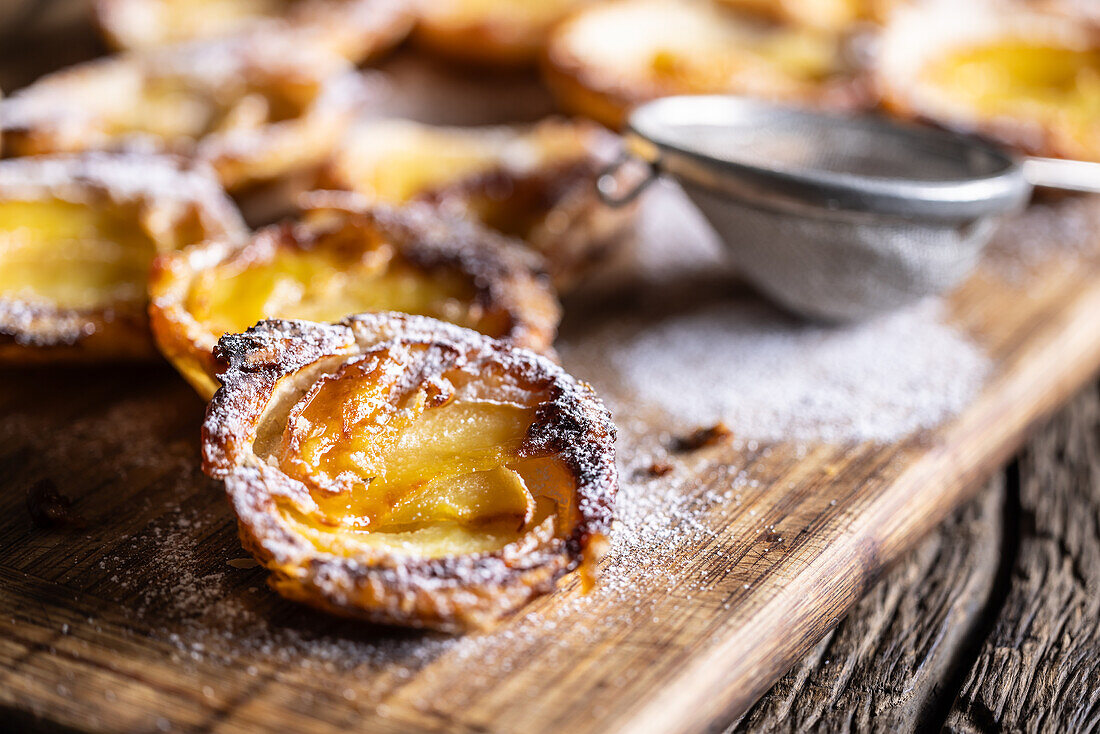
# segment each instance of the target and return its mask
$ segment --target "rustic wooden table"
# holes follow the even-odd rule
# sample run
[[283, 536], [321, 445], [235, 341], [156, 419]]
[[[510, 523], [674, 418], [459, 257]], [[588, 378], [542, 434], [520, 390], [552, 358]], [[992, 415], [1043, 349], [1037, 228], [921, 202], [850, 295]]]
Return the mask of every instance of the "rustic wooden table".
[[[976, 500], [957, 512], [881, 580], [835, 629], [727, 731], [857, 730], [924, 731], [942, 727], [959, 731], [1087, 731], [1100, 728], [1100, 512], [1100, 384], [1087, 389], [1034, 436], [1014, 462], [992, 479]], [[9, 90], [34, 78], [34, 67], [56, 67], [95, 54], [100, 46], [91, 31], [83, 26], [74, 42], [60, 46], [29, 38], [8, 39], [0, 64], [0, 85]]]
[[1021, 731], [1084, 732], [1100, 728], [1100, 385], [1092, 385], [1038, 431], [1013, 462], [992, 479], [977, 498], [955, 514], [874, 587], [849, 615], [737, 722], [727, 732], [818, 731], [933, 731], [941, 728], [963, 732]]

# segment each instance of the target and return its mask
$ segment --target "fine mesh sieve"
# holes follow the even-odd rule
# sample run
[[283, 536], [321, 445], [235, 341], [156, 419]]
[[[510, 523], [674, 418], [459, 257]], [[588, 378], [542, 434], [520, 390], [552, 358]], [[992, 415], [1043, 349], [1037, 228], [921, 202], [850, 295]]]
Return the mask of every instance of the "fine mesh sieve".
[[[806, 316], [835, 321], [859, 319], [947, 289], [969, 274], [1001, 216], [1025, 205], [1033, 184], [1100, 191], [1100, 164], [1032, 159], [1025, 166], [1001, 151], [974, 138], [873, 117], [848, 117], [792, 109], [761, 101], [727, 96], [666, 97], [639, 107], [629, 116], [628, 152], [597, 181], [602, 200], [614, 207], [632, 199], [660, 173], [674, 177], [724, 240], [743, 274], [778, 302]], [[628, 186], [621, 181], [623, 165], [637, 158], [646, 164], [644, 177]]]

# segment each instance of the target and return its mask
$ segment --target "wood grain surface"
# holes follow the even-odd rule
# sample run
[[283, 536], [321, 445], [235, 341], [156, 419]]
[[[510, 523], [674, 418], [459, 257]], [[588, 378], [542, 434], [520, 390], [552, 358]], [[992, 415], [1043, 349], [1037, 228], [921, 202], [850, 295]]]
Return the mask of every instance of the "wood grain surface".
[[1100, 597], [1096, 529], [1100, 524], [1100, 385], [1093, 383], [1030, 440], [1016, 461], [995, 476], [976, 499], [955, 513], [894, 568], [852, 610], [849, 615], [727, 731], [733, 732], [882, 731], [1022, 731], [1094, 731], [1100, 724], [1095, 686], [1100, 648], [1097, 613], [1092, 607]]
[[[682, 518], [696, 527], [653, 527], [657, 559], [643, 552], [606, 571], [604, 584], [585, 597], [572, 582], [491, 633], [458, 639], [333, 621], [283, 601], [264, 587], [262, 570], [246, 567], [221, 490], [197, 470], [197, 429], [204, 407], [166, 367], [5, 373], [0, 393], [0, 576], [0, 701], [18, 717], [87, 730], [335, 730], [580, 731], [705, 731], [733, 720], [835, 626], [890, 564], [939, 523], [1011, 455], [1033, 422], [1052, 411], [1095, 372], [1100, 356], [1095, 317], [1100, 304], [1096, 257], [1075, 251], [1037, 259], [1021, 275], [991, 261], [946, 301], [948, 320], [982, 346], [994, 366], [983, 390], [956, 419], [896, 443], [843, 446], [745, 443], [732, 436], [693, 451], [672, 451], [666, 424], [620, 413], [624, 481], [689, 509]], [[903, 721], [906, 672], [912, 665], [942, 666], [942, 643], [965, 634], [948, 617], [985, 593], [978, 578], [944, 586], [935, 605], [943, 625], [896, 657], [873, 656], [878, 675], [894, 669], [898, 687], [865, 712], [847, 712], [854, 726], [893, 700]], [[571, 310], [562, 345], [581, 339], [604, 314]], [[634, 461], [656, 454], [671, 466], [667, 474], [639, 479]], [[1018, 662], [1045, 672], [1055, 651], [1039, 650]], [[738, 501], [727, 500], [734, 472], [753, 477]], [[934, 548], [924, 567], [971, 563], [961, 557], [937, 557]], [[973, 713], [985, 705], [981, 674], [975, 674]], [[667, 283], [657, 283], [649, 301], [660, 302]], [[731, 309], [752, 300], [743, 293], [730, 298]], [[897, 625], [918, 612], [899, 607]], [[962, 519], [980, 535], [982, 519]], [[1064, 594], [1075, 593], [1070, 565]], [[1007, 646], [1019, 637], [1006, 622]], [[1073, 515], [1070, 504], [1050, 522]]]
[[[844, 445], [745, 442], [735, 435], [692, 451], [674, 451], [677, 435], [644, 404], [619, 413], [626, 499], [670, 504], [634, 530], [645, 546], [607, 562], [602, 584], [585, 596], [573, 580], [490, 633], [457, 638], [341, 622], [287, 603], [264, 586], [264, 573], [244, 558], [222, 490], [198, 470], [198, 428], [204, 406], [166, 366], [4, 371], [0, 376], [0, 696], [4, 728], [94, 731], [226, 731], [693, 732], [723, 730], [811, 650], [821, 664], [804, 663], [787, 680], [787, 703], [773, 695], [748, 712], [742, 723], [762, 726], [785, 717], [802, 725], [861, 727], [879, 716], [900, 726], [917, 715], [937, 717], [962, 730], [993, 728], [998, 720], [1036, 729], [1057, 721], [1087, 724], [1095, 714], [1095, 658], [1080, 652], [1095, 643], [1095, 585], [1090, 576], [1096, 525], [1077, 492], [1051, 508], [1040, 502], [1047, 479], [1004, 500], [995, 492], [947, 525], [974, 542], [962, 548], [933, 538], [882, 584], [850, 624], [829, 633], [885, 572], [976, 491], [1010, 457], [1033, 426], [1091, 378], [1100, 364], [1100, 242], [1065, 248], [1036, 212], [1012, 226], [1036, 232], [1033, 252], [991, 256], [943, 305], [948, 323], [979, 345], [992, 366], [982, 390], [955, 419], [892, 443]], [[715, 272], [706, 291], [687, 281], [632, 284], [627, 299], [576, 297], [569, 302], [562, 346], [583, 342], [602, 320], [643, 303], [664, 305], [672, 287], [710, 299], [720, 291], [732, 309], [756, 302], [728, 273]], [[997, 564], [1001, 501], [1017, 513], [1030, 539], [1013, 552], [1013, 573], [1029, 581], [1007, 597], [971, 670], [957, 670], [969, 628], [957, 626], [1002, 587], [983, 570]], [[962, 693], [948, 704], [912, 674], [917, 669], [950, 671]], [[1067, 692], [1050, 714], [1035, 711], [1038, 690]], [[875, 679], [885, 683], [874, 699], [856, 696], [846, 684]], [[1050, 466], [1048, 479], [1080, 489], [1079, 476]], [[901, 590], [914, 579], [929, 591], [916, 606]], [[810, 707], [810, 690], [828, 690], [829, 707]], [[670, 227], [657, 236], [693, 239], [699, 232]], [[608, 368], [581, 376], [613, 384], [618, 376]], [[652, 477], [641, 472], [653, 456], [665, 466]], [[28, 42], [21, 54], [59, 58]], [[1036, 643], [1036, 630], [1060, 632]], [[974, 569], [948, 578], [940, 569]], [[863, 657], [841, 655], [856, 644]]]

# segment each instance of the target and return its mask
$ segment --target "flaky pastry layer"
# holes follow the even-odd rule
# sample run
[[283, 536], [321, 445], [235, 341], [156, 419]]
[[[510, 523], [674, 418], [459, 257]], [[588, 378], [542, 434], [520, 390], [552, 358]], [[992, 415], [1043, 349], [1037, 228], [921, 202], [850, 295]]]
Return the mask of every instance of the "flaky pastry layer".
[[204, 469], [223, 482], [239, 520], [242, 542], [272, 574], [271, 583], [282, 595], [335, 613], [381, 622], [456, 631], [487, 626], [552, 587], [557, 579], [597, 557], [609, 530], [616, 487], [613, 423], [593, 391], [544, 358], [465, 329], [422, 317], [376, 312], [331, 325], [272, 320], [220, 341], [219, 353], [230, 364], [203, 426]]
[[513, 242], [470, 223], [438, 213], [425, 205], [410, 205], [400, 208], [366, 204], [354, 194], [333, 193], [314, 195], [300, 222], [287, 222], [262, 229], [246, 242], [211, 241], [156, 259], [150, 281], [150, 313], [154, 334], [162, 351], [205, 398], [213, 394], [222, 365], [213, 356], [213, 348], [222, 334], [242, 331], [264, 318], [306, 318], [316, 321], [337, 321], [351, 314], [369, 310], [399, 310], [446, 319], [523, 347], [549, 351], [562, 313], [543, 271], [542, 259]]

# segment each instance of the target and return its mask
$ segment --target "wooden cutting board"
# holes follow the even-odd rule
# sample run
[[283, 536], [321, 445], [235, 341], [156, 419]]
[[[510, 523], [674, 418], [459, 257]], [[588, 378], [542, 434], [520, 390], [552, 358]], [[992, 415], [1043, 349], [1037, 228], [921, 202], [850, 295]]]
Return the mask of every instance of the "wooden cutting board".
[[[1100, 357], [1100, 201], [1073, 199], [1046, 204], [1013, 223], [975, 274], [940, 305], [922, 306], [916, 319], [937, 319], [985, 361], [977, 392], [964, 393], [943, 424], [888, 442], [835, 443], [754, 440], [757, 418], [706, 445], [688, 449], [677, 441], [697, 425], [645, 400], [611, 352], [638, 337], [614, 331], [624, 318], [667, 324], [665, 310], [758, 314], [767, 309], [706, 254], [688, 254], [709, 235], [659, 192], [646, 203], [638, 261], [650, 247], [696, 266], [682, 271], [659, 263], [647, 274], [613, 278], [569, 299], [561, 346], [567, 365], [611, 396], [621, 430], [622, 520], [599, 587], [585, 596], [573, 579], [491, 632], [459, 638], [341, 622], [283, 601], [264, 585], [265, 574], [245, 559], [221, 488], [198, 471], [198, 430], [204, 406], [167, 367], [2, 372], [0, 392], [0, 702], [16, 728], [35, 722], [85, 731], [274, 731], [693, 732], [718, 730], [746, 708], [843, 616], [880, 572], [942, 518], [1013, 452], [1028, 430], [1096, 372]], [[54, 519], [57, 527], [41, 528], [31, 517]]]

